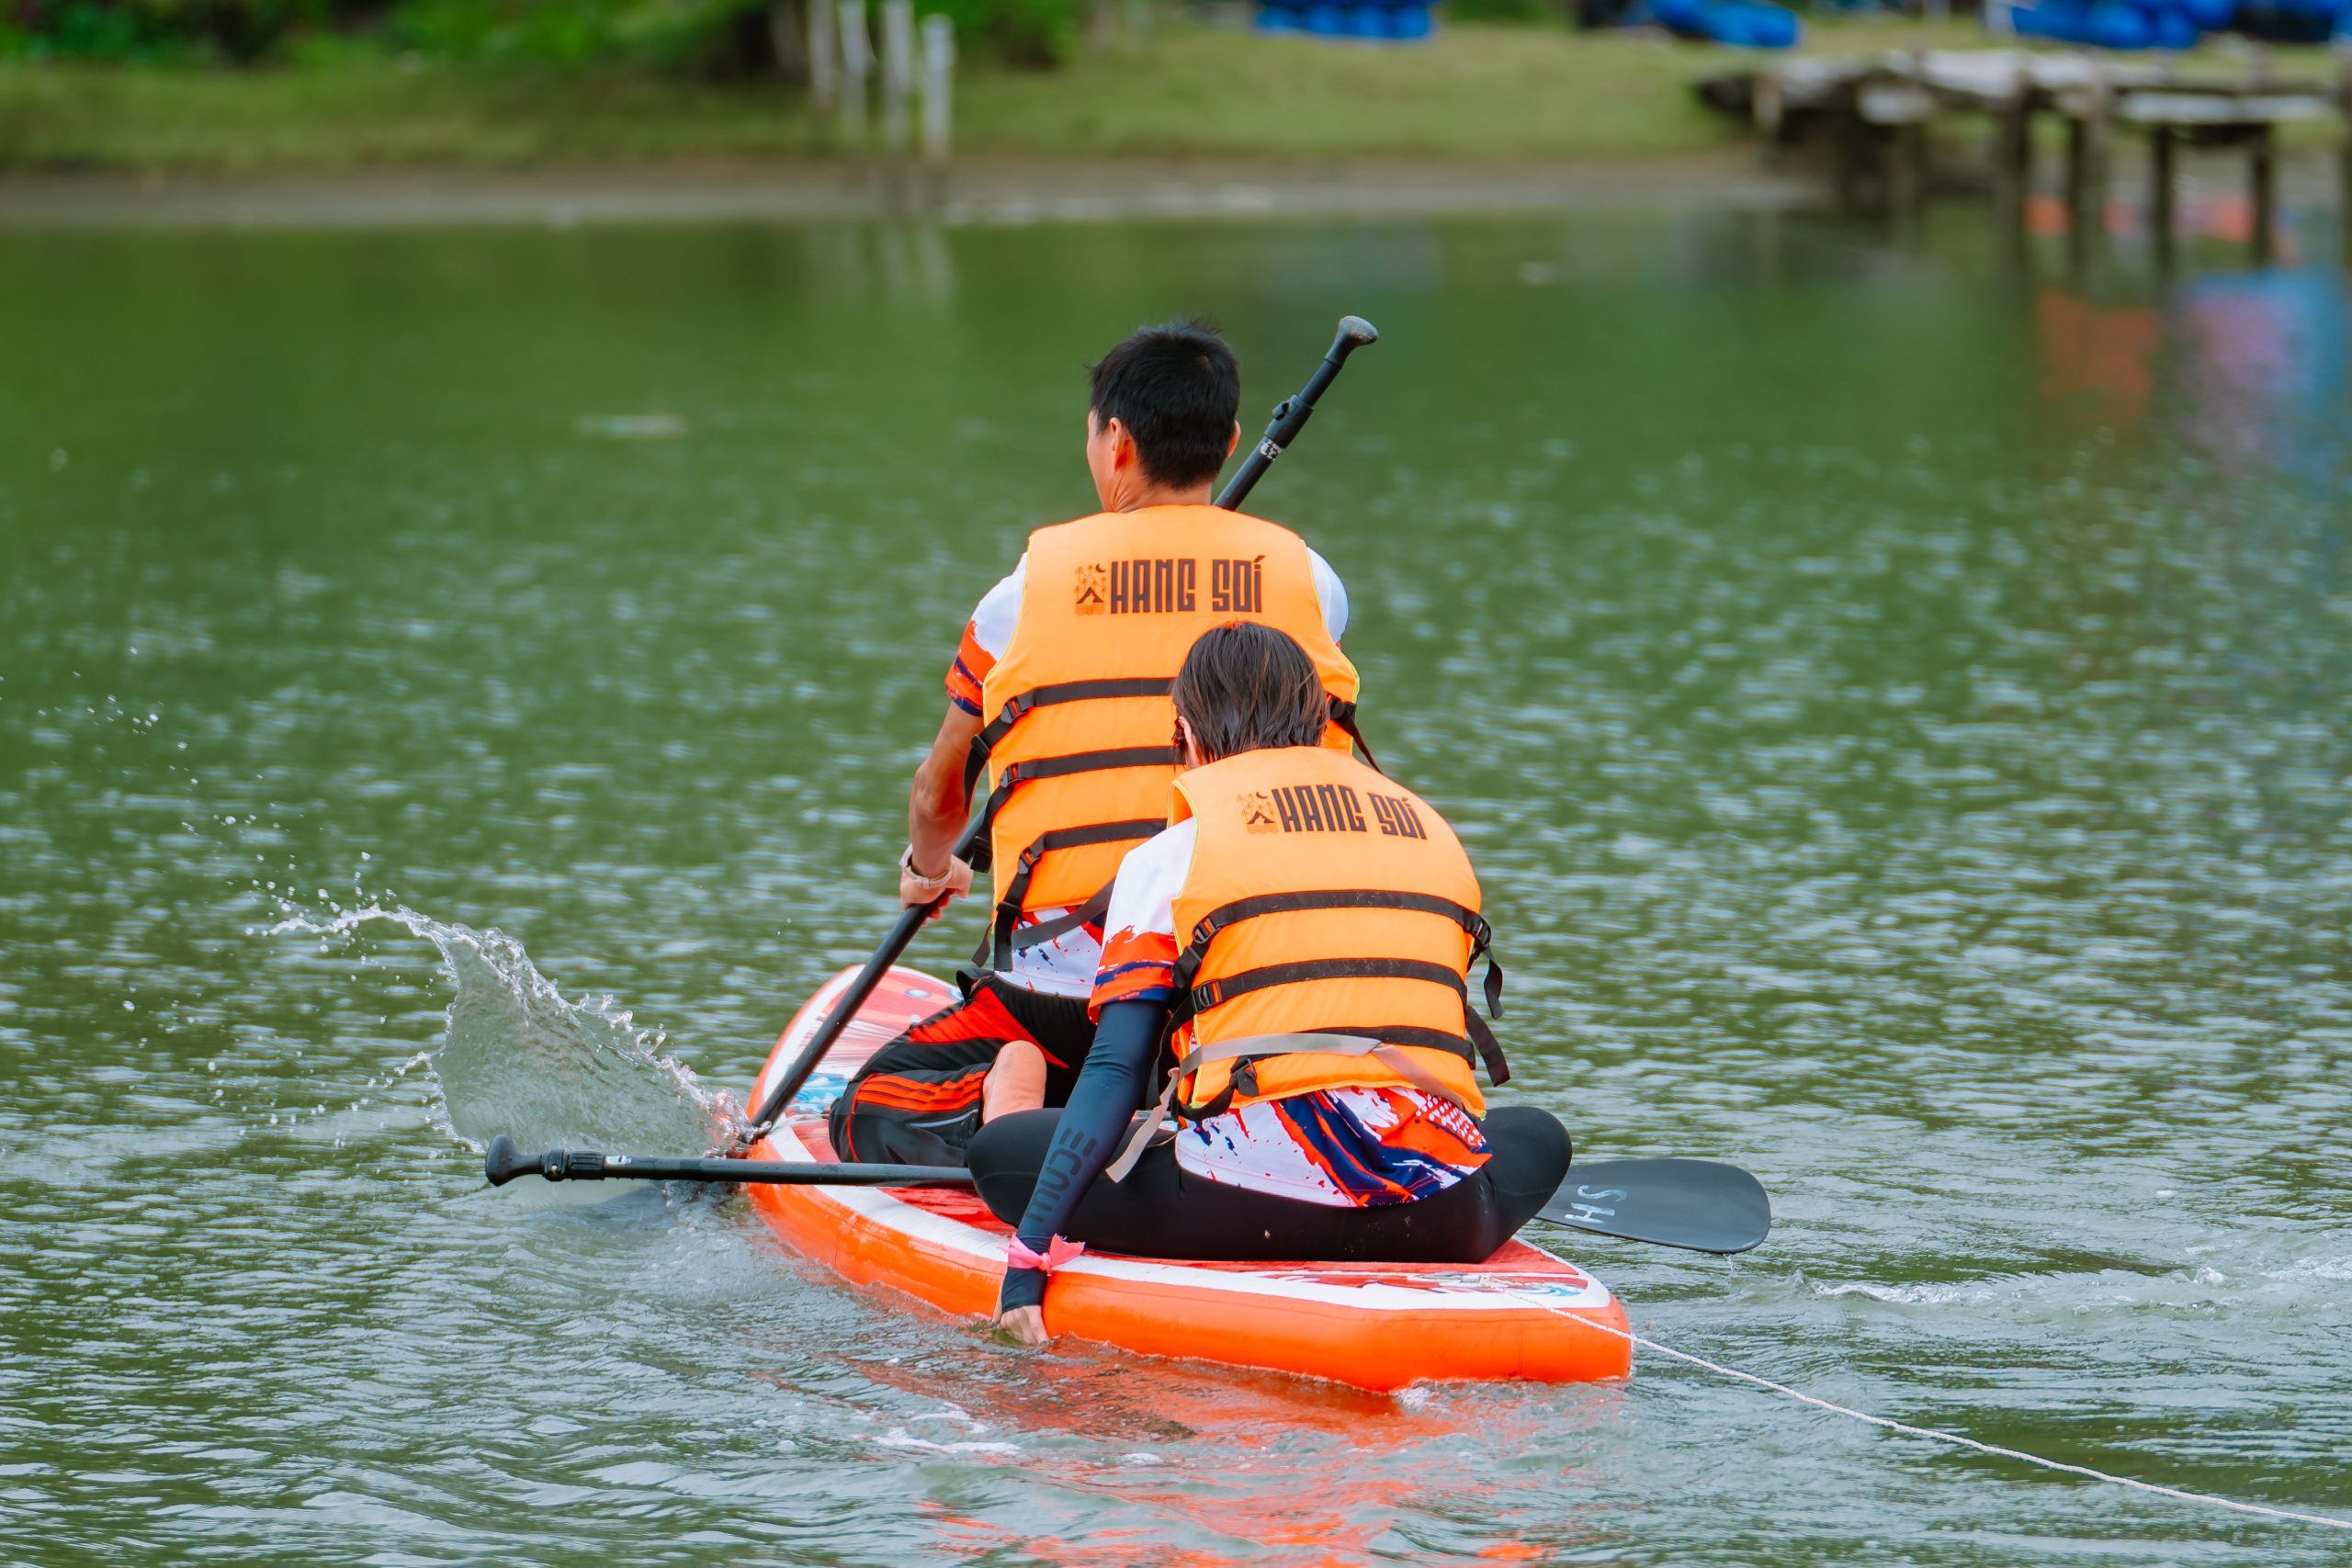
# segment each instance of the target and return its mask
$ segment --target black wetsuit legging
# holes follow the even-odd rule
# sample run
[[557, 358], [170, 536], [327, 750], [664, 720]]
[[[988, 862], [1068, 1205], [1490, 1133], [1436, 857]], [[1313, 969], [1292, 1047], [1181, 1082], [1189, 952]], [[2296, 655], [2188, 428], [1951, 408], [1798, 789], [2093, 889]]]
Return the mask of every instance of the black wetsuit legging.
[[[1095, 1177], [1115, 1154], [1139, 1095], [1167, 1009], [1159, 1003], [1120, 1003], [1104, 1010], [1086, 1066], [1066, 1110], [1020, 1112], [989, 1123], [972, 1139], [967, 1156], [980, 1198], [1032, 1247], [1041, 1252], [1055, 1235], [1110, 1251], [1170, 1258], [1252, 1261], [1330, 1260], [1480, 1262], [1490, 1257], [1555, 1193], [1571, 1163], [1570, 1137], [1556, 1118], [1533, 1107], [1501, 1107], [1489, 1112], [1483, 1123], [1491, 1152], [1487, 1165], [1455, 1185], [1416, 1201], [1359, 1208], [1315, 1204], [1209, 1181], [1182, 1170], [1170, 1145], [1154, 1147], [1120, 1183]], [[1043, 1296], [1044, 1276], [1017, 1269], [1007, 1275], [1002, 1306], [1035, 1304]]]

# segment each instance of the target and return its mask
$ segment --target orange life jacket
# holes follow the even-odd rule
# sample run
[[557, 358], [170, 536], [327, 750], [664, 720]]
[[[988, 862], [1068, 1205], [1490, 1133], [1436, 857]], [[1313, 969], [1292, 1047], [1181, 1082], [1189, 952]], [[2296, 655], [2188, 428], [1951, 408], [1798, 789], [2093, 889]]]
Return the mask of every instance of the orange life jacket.
[[[982, 683], [983, 728], [975, 750], [986, 760], [996, 911], [986, 949], [996, 970], [1010, 967], [1018, 917], [1024, 909], [1076, 908], [1077, 915], [1024, 931], [1022, 946], [1100, 917], [1099, 902], [1127, 851], [1166, 826], [1175, 716], [1169, 687], [1193, 643], [1208, 628], [1238, 619], [1268, 624], [1294, 637], [1313, 660], [1343, 723], [1352, 712], [1358, 673], [1329, 635], [1316, 592], [1310, 555], [1300, 537], [1275, 524], [1202, 504], [1105, 513], [1036, 530], [1029, 541], [1022, 601], [1010, 642]], [[1344, 751], [1352, 728], [1333, 725], [1329, 742]]]
[[[1474, 1043], [1497, 1085], [1510, 1073], [1491, 1033], [1467, 1004], [1467, 972], [1490, 938], [1475, 871], [1450, 827], [1419, 797], [1344, 754], [1317, 747], [1251, 750], [1179, 775], [1172, 819], [1193, 819], [1198, 840], [1176, 901], [1178, 1017], [1191, 1017], [1187, 1080], [1176, 1091], [1189, 1120], [1238, 1105], [1346, 1086], [1419, 1088], [1442, 1093], [1476, 1115], [1485, 1107], [1473, 1070]], [[1282, 1049], [1281, 1037], [1317, 1033], [1383, 1041], [1385, 1048], [1363, 1053]], [[1490, 1011], [1499, 1010], [1500, 973], [1490, 961], [1485, 988]], [[1234, 1055], [1232, 1043], [1268, 1037], [1269, 1054]]]

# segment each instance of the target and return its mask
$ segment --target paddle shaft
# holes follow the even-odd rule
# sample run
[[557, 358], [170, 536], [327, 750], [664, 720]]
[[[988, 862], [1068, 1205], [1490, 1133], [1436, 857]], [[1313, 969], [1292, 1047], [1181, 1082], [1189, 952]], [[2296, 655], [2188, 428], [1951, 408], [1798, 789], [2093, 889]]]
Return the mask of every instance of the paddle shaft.
[[[814, 1033], [758, 1107], [752, 1124], [741, 1136], [738, 1145], [746, 1147], [765, 1136], [833, 1044], [925, 923], [946, 904], [947, 894], [930, 903], [904, 908], [893, 928], [846, 989], [835, 1000]], [[973, 820], [954, 850], [955, 858], [969, 861], [988, 829], [985, 818]]]
[[[1744, 1251], [1761, 1241], [1770, 1225], [1769, 1201], [1752, 1177], [1736, 1168], [1696, 1160], [1635, 1159], [1575, 1167], [1560, 1191], [1537, 1217], [1596, 1235], [1716, 1254]], [[487, 1145], [483, 1172], [493, 1188], [533, 1174], [549, 1181], [628, 1179], [742, 1184], [917, 1187], [972, 1186], [975, 1178], [967, 1168], [901, 1164], [646, 1156], [556, 1149], [526, 1155], [504, 1134]]]
[[[907, 908], [884, 941], [847, 988], [832, 1003], [819, 1028], [761, 1102], [737, 1145], [746, 1147], [765, 1136], [891, 967], [898, 962], [925, 922], [945, 903], [945, 897], [929, 905]], [[1331, 346], [1302, 390], [1276, 406], [1262, 438], [1216, 499], [1216, 507], [1237, 510], [1272, 464], [1304, 428], [1320, 395], [1330, 386], [1353, 350], [1377, 341], [1378, 332], [1363, 317], [1343, 317]], [[973, 821], [953, 853], [968, 862], [989, 827], [985, 818]]]
[[525, 1175], [537, 1175], [549, 1181], [628, 1179], [790, 1185], [970, 1186], [974, 1179], [969, 1170], [961, 1168], [867, 1163], [753, 1161], [730, 1158], [642, 1156], [555, 1149], [525, 1156], [506, 1134], [492, 1139], [485, 1156], [485, 1176], [492, 1186], [502, 1186]]

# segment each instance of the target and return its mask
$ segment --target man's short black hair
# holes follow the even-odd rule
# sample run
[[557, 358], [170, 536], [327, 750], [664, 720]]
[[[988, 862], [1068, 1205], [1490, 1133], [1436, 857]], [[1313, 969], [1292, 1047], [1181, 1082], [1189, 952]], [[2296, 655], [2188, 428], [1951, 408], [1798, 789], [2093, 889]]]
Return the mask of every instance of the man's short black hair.
[[1314, 662], [1296, 641], [1281, 630], [1260, 623], [1236, 621], [1207, 630], [1193, 644], [1172, 683], [1171, 699], [1205, 757], [1212, 761], [1258, 749], [1318, 745], [1325, 731], [1329, 702]]
[[1091, 368], [1091, 409], [1100, 423], [1119, 419], [1135, 439], [1146, 476], [1161, 486], [1184, 487], [1213, 481], [1228, 454], [1239, 401], [1239, 372], [1233, 352], [1213, 326], [1200, 319], [1189, 318], [1136, 331]]

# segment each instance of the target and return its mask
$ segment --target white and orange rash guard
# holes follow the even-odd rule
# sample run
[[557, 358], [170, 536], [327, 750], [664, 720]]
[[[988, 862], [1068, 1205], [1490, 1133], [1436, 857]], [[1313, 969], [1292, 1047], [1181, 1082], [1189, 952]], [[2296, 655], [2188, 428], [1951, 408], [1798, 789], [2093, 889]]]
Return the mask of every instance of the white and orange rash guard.
[[[1244, 1106], [1183, 1127], [1174, 1145], [1175, 1158], [1185, 1172], [1216, 1182], [1325, 1206], [1363, 1206], [1407, 1201], [1449, 1187], [1485, 1163], [1489, 1153], [1479, 1123], [1451, 1100], [1409, 1088], [1336, 1088]], [[1174, 908], [1189, 876], [1197, 841], [1195, 822], [1187, 818], [1128, 853], [1123, 862], [1104, 919], [1101, 964], [1090, 1002], [1091, 1012], [1117, 1002], [1174, 1002], [1178, 947]], [[1181, 1026], [1173, 1046], [1179, 1057], [1190, 1045], [1191, 1025]]]
[[[971, 615], [945, 679], [947, 696], [956, 706], [975, 716], [983, 716], [983, 687], [990, 671], [1010, 645], [1019, 616], [1028, 561], [1025, 553], [1015, 568], [983, 597]], [[1099, 927], [1083, 926], [1043, 944], [1015, 950], [1009, 978], [1037, 991], [1070, 997], [1087, 997], [1093, 987], [1102, 952]], [[1310, 547], [1307, 551], [1317, 601], [1333, 642], [1340, 641], [1349, 619], [1349, 601], [1343, 583], [1327, 561]], [[1024, 910], [1019, 924], [1024, 928], [1066, 913], [1062, 908]]]

